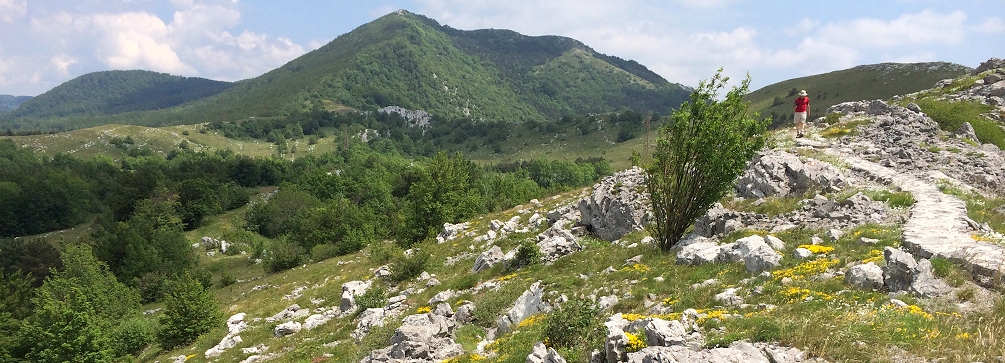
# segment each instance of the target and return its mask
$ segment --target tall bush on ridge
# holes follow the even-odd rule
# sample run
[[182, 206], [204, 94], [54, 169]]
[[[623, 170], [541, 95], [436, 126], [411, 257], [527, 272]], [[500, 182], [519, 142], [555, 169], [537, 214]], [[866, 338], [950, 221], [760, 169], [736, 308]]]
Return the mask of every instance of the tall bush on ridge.
[[653, 160], [647, 169], [648, 179], [647, 188], [650, 193], [655, 222], [649, 228], [662, 250], [666, 251], [676, 245], [688, 227], [732, 186], [737, 176], [764, 145], [764, 133], [768, 120], [757, 120], [758, 115], [750, 116], [746, 113], [748, 104], [741, 99], [748, 91], [750, 79], [746, 78], [739, 87], [734, 86], [726, 95], [725, 99], [719, 100], [718, 94], [728, 80], [720, 70], [708, 81], [702, 81], [691, 95], [690, 99], [671, 115], [671, 123], [660, 128], [660, 136], [653, 154]]
[[215, 300], [214, 294], [205, 287], [201, 283], [186, 272], [177, 279], [169, 283], [169, 289], [164, 298], [164, 314], [160, 317], [161, 330], [157, 336], [162, 348], [169, 349], [195, 341], [198, 337], [215, 327], [223, 324], [223, 315]]

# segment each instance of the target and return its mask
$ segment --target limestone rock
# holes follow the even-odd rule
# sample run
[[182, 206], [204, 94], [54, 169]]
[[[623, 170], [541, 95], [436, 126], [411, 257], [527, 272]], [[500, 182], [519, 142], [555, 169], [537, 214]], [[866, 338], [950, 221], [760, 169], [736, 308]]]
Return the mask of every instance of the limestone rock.
[[741, 306], [744, 302], [743, 298], [736, 294], [737, 288], [729, 288], [724, 291], [714, 296], [715, 301], [719, 302], [727, 306]]
[[693, 243], [685, 246], [677, 253], [676, 262], [678, 264], [693, 265], [700, 265], [717, 261], [720, 253], [720, 246], [715, 242], [706, 239], [705, 241]]
[[516, 301], [513, 307], [509, 309], [505, 315], [501, 316], [498, 320], [498, 334], [503, 334], [509, 331], [515, 326], [527, 318], [536, 314], [549, 312], [551, 308], [543, 299], [544, 291], [540, 286], [541, 282], [539, 281], [531, 285]]
[[458, 237], [465, 229], [469, 228], [469, 223], [465, 222], [465, 223], [454, 224], [448, 223], [444, 223], [443, 230], [438, 234], [437, 239], [437, 243], [443, 243], [454, 239]]
[[977, 75], [984, 72], [989, 70], [996, 69], [1005, 68], [1005, 59], [995, 58], [990, 58], [989, 60], [981, 63], [978, 67], [971, 71], [970, 75]]
[[470, 323], [473, 319], [473, 313], [475, 309], [475, 304], [471, 302], [465, 302], [459, 307], [458, 307], [453, 317], [461, 325]]
[[645, 191], [645, 172], [640, 168], [635, 167], [604, 178], [601, 182], [595, 185], [592, 193], [578, 203], [578, 208], [582, 217], [581, 223], [603, 240], [614, 241], [633, 231], [642, 230], [650, 218], [651, 212], [647, 205], [648, 195]]
[[471, 273], [476, 273], [490, 268], [497, 263], [503, 260], [505, 256], [500, 247], [498, 246], [494, 246], [490, 249], [480, 254], [475, 260], [474, 265], [471, 270]]
[[666, 346], [685, 345], [688, 331], [681, 322], [677, 320], [669, 321], [657, 318], [650, 318], [644, 329], [648, 346]]
[[884, 283], [883, 272], [882, 268], [873, 262], [868, 262], [870, 263], [857, 265], [850, 268], [845, 275], [845, 282], [856, 288], [864, 290], [878, 290], [882, 289]]
[[933, 275], [930, 260], [924, 259], [917, 261], [908, 253], [887, 246], [883, 252], [888, 265], [884, 269], [884, 282], [890, 292], [907, 291], [919, 297], [930, 298], [947, 294], [953, 291], [952, 287]]
[[805, 248], [798, 248], [793, 251], [793, 257], [796, 259], [801, 260], [805, 260], [810, 258], [813, 256], [813, 252]]
[[958, 137], [970, 140], [976, 142], [980, 142], [972, 125], [968, 122], [965, 122], [953, 133]]
[[323, 325], [329, 321], [330, 317], [324, 314], [313, 314], [306, 319], [303, 324], [303, 328], [307, 330], [312, 330]]
[[361, 313], [355, 330], [349, 335], [358, 342], [362, 340], [369, 332], [374, 327], [383, 326], [385, 317], [387, 317], [386, 310], [382, 308], [369, 308]]
[[274, 328], [274, 337], [281, 337], [294, 334], [298, 332], [302, 329], [301, 323], [293, 321], [280, 324]]
[[848, 182], [839, 170], [828, 163], [810, 159], [804, 162], [794, 155], [780, 151], [769, 151], [754, 158], [751, 164], [741, 175], [738, 179], [736, 189], [738, 195], [747, 198], [762, 198], [768, 196], [781, 196], [798, 195], [812, 189], [818, 189], [828, 192], [838, 191], [845, 186]]
[[526, 363], [566, 363], [566, 360], [560, 356], [558, 352], [551, 348], [546, 347], [543, 342], [537, 342], [534, 346], [532, 352], [526, 357]]
[[372, 281], [356, 281], [350, 281], [343, 284], [342, 287], [341, 300], [339, 309], [342, 314], [348, 313], [356, 309], [355, 297], [364, 293], [370, 288]]
[[931, 298], [948, 294], [954, 289], [942, 280], [933, 275], [931, 263], [928, 259], [922, 259], [912, 272], [912, 276], [913, 280], [910, 287], [910, 292], [915, 295], [924, 298]]

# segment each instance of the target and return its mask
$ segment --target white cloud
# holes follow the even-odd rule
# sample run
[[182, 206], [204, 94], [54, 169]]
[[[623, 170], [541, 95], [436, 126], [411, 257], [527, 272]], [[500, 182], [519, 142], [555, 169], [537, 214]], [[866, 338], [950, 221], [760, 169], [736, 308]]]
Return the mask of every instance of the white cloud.
[[979, 33], [990, 34], [998, 34], [1005, 33], [1005, 22], [1000, 18], [996, 17], [992, 17], [987, 19], [977, 26], [971, 28], [975, 31]]
[[171, 34], [169, 28], [159, 17], [146, 13], [125, 13], [121, 14], [98, 14], [91, 17], [95, 30], [100, 38], [101, 46], [97, 52], [98, 58], [113, 69], [146, 69], [177, 74], [197, 74], [196, 69], [183, 61], [175, 51], [170, 38]]
[[58, 73], [64, 76], [69, 75], [69, 67], [78, 61], [74, 58], [64, 54], [60, 54], [51, 58], [50, 62], [55, 69]]
[[0, 0], [0, 22], [4, 22], [11, 23], [25, 16], [27, 11], [27, 0]]
[[933, 44], [953, 45], [962, 42], [965, 36], [964, 24], [968, 15], [959, 10], [948, 14], [940, 14], [927, 9], [919, 13], [903, 15], [891, 21], [869, 18], [863, 18], [842, 22], [827, 22], [818, 33], [829, 42], [858, 47], [887, 48], [908, 45]]

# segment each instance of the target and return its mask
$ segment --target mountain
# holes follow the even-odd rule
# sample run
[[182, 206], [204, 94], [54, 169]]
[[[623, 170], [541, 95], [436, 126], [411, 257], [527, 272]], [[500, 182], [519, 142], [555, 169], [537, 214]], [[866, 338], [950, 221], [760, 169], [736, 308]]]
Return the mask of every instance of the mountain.
[[0, 95], [0, 112], [9, 111], [17, 108], [21, 104], [31, 99], [31, 96], [20, 96], [4, 95]]
[[142, 70], [130, 70], [128, 71], [105, 71], [86, 74], [62, 84], [38, 96], [26, 101], [6, 116], [10, 121], [28, 121], [29, 124], [46, 120], [84, 118], [165, 109], [217, 94], [233, 86], [233, 83], [193, 77], [184, 77]]
[[810, 119], [821, 116], [828, 107], [842, 102], [875, 99], [888, 99], [895, 95], [903, 95], [930, 88], [939, 80], [958, 77], [968, 73], [972, 69], [958, 64], [943, 62], [930, 62], [926, 63], [886, 63], [858, 66], [853, 68], [783, 81], [759, 89], [748, 94], [745, 99], [750, 102], [750, 112], [757, 112], [766, 117], [774, 115], [773, 127], [792, 121], [793, 103], [798, 90], [806, 90], [811, 100]]
[[[132, 87], [128, 93], [117, 91], [116, 82], [71, 81], [49, 92], [0, 123], [33, 127], [57, 126], [67, 129], [110, 123], [157, 125], [196, 123], [214, 120], [283, 115], [316, 108], [370, 111], [393, 105], [424, 110], [432, 114], [449, 118], [470, 117], [477, 120], [510, 121], [551, 119], [565, 115], [616, 111], [623, 108], [664, 113], [685, 101], [690, 91], [686, 87], [669, 82], [640, 64], [599, 53], [577, 40], [555, 36], [532, 37], [505, 30], [456, 30], [421, 15], [398, 11], [361, 26], [321, 47], [259, 77], [228, 85], [226, 91], [197, 93], [176, 102], [156, 102], [162, 99], [148, 94], [158, 89]], [[75, 90], [88, 96], [69, 97]], [[120, 74], [101, 72], [106, 76]]]

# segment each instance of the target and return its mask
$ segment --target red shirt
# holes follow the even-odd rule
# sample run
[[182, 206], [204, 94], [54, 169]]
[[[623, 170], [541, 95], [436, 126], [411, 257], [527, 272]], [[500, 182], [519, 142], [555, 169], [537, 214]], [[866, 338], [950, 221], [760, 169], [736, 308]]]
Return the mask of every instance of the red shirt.
[[809, 98], [804, 96], [800, 96], [802, 97], [798, 97], [795, 101], [795, 112], [806, 112], [808, 108], [809, 104]]

